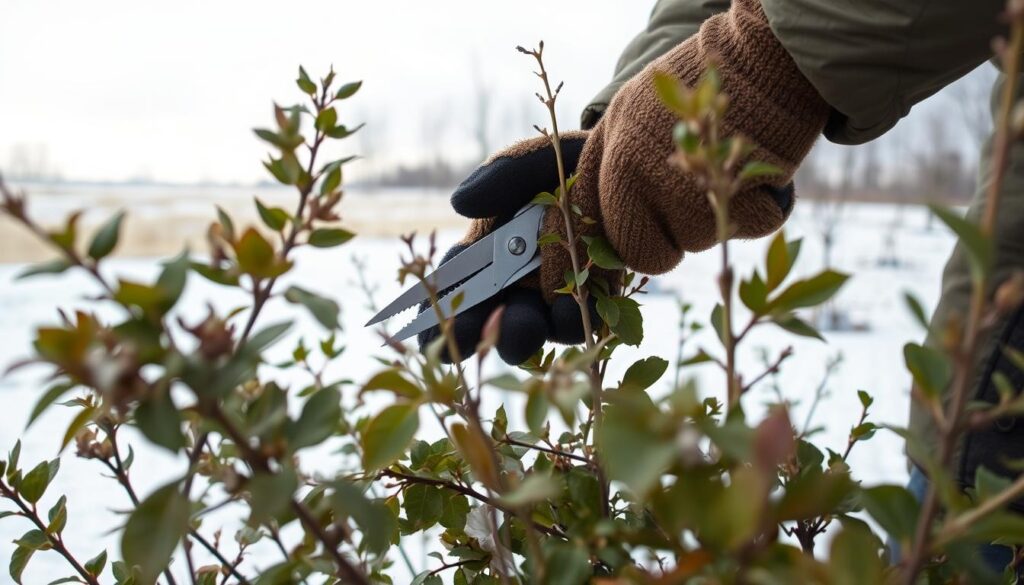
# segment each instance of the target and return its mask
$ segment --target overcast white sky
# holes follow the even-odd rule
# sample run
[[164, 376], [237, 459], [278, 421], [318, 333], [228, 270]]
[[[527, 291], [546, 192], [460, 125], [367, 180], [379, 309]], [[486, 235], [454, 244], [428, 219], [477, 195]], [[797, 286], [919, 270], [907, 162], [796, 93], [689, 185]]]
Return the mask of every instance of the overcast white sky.
[[[473, 0], [312, 0], [281, 2], [242, 0], [154, 2], [91, 0], [4, 0], [0, 5], [0, 168], [10, 162], [13, 148], [45, 153], [53, 166], [66, 178], [101, 180], [140, 177], [172, 181], [254, 181], [265, 177], [259, 161], [265, 151], [248, 129], [270, 123], [272, 100], [290, 103], [300, 98], [292, 82], [298, 63], [321, 75], [332, 62], [342, 79], [365, 79], [364, 91], [340, 115], [345, 122], [363, 119], [379, 127], [372, 146], [394, 158], [407, 160], [433, 156], [424, 145], [458, 152], [455, 159], [471, 153], [467, 116], [475, 79], [481, 80], [495, 96], [492, 124], [499, 139], [532, 132], [528, 124], [543, 121], [540, 105], [526, 101], [536, 89], [529, 59], [513, 51], [514, 45], [547, 41], [549, 70], [566, 81], [564, 122], [576, 125], [578, 109], [608, 80], [620, 50], [643, 25], [654, 0], [518, 0], [510, 3]], [[440, 131], [438, 139], [425, 138]]]

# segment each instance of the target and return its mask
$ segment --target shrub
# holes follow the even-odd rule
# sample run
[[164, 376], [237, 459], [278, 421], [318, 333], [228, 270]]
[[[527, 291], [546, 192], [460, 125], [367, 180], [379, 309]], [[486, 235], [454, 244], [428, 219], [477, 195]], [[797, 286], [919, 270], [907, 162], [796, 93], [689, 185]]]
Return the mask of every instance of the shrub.
[[[84, 560], [61, 537], [74, 516], [67, 499], [48, 490], [61, 461], [22, 462], [17, 443], [0, 465], [0, 519], [30, 527], [16, 543], [8, 571], [19, 584], [33, 555], [53, 550], [71, 566], [67, 582], [142, 584], [186, 578], [191, 583], [392, 583], [408, 569], [416, 585], [512, 583], [878, 583], [991, 579], [965, 552], [971, 544], [999, 538], [1010, 545], [1024, 543], [1024, 521], [1004, 508], [1024, 487], [981, 470], [973, 499], [935, 488], [922, 506], [902, 486], [862, 486], [846, 462], [851, 450], [881, 429], [869, 420], [872, 398], [863, 391], [844, 453], [822, 450], [791, 422], [786, 402], [774, 403], [762, 420], [748, 421], [740, 398], [794, 355], [788, 349], [770, 358], [763, 371], [747, 377], [736, 369], [735, 351], [753, 328], [776, 327], [781, 334], [820, 337], [798, 311], [826, 302], [848, 278], [831, 270], [799, 281], [790, 277], [801, 243], [776, 235], [760, 268], [738, 280], [728, 259], [728, 201], [742, 184], [775, 170], [747, 157], [751, 146], [740, 137], [720, 138], [717, 125], [728, 104], [711, 69], [695, 89], [659, 77], [656, 90], [678, 119], [676, 163], [694, 173], [707, 189], [721, 238], [720, 302], [708, 319], [722, 347], [701, 349], [678, 363], [683, 372], [667, 393], [651, 393], [670, 363], [655, 355], [632, 364], [620, 381], [604, 376], [623, 345], [638, 345], [644, 336], [640, 306], [646, 279], [627, 272], [620, 295], [588, 276], [591, 266], [618, 267], [609, 247], [590, 240], [581, 258], [574, 235], [561, 244], [573, 253], [574, 272], [565, 289], [586, 311], [591, 294], [604, 324], [588, 333], [585, 347], [550, 348], [513, 373], [472, 382], [469, 367], [445, 367], [439, 359], [446, 335], [422, 353], [384, 336], [391, 357], [364, 383], [326, 378], [326, 367], [343, 352], [337, 301], [298, 285], [281, 291], [277, 281], [292, 269], [296, 248], [342, 246], [354, 236], [338, 225], [344, 165], [352, 158], [322, 161], [322, 146], [358, 131], [339, 122], [339, 107], [361, 87], [357, 81], [336, 87], [334, 71], [315, 82], [300, 68], [297, 84], [307, 104], [274, 108], [274, 128], [255, 131], [277, 151], [263, 164], [276, 180], [296, 190], [294, 212], [254, 201], [264, 226], [240, 228], [220, 209], [208, 231], [209, 255], [171, 258], [152, 282], [112, 278], [105, 262], [117, 246], [123, 216], [118, 214], [82, 243], [73, 215], [62, 229], [48, 232], [28, 215], [25, 196], [2, 187], [3, 211], [56, 250], [57, 260], [28, 269], [23, 277], [84, 270], [103, 292], [94, 302], [118, 307], [111, 318], [79, 310], [37, 330], [31, 363], [48, 367], [52, 382], [41, 391], [30, 421], [61, 400], [77, 412], [61, 441], [111, 475], [134, 505], [120, 531], [122, 560], [108, 564], [108, 551]], [[982, 325], [1005, 306], [988, 307], [987, 287], [991, 224], [974, 225], [944, 210], [935, 211], [967, 244], [975, 265], [975, 307], [956, 346], [938, 349], [907, 345], [907, 363], [922, 399], [943, 423], [945, 450], [963, 433], [1024, 409], [1013, 388], [999, 404], [966, 409], [967, 364]], [[148, 441], [189, 460], [151, 494], [136, 494], [131, 478], [132, 450], [120, 429], [135, 426]], [[309, 312], [324, 329], [323, 339], [298, 342], [287, 363], [269, 364], [264, 356], [289, 330], [290, 322], [264, 324], [260, 315], [268, 303], [284, 301]], [[187, 317], [176, 309], [191, 273], [244, 293], [251, 301], [240, 311]], [[525, 395], [524, 428], [512, 428], [508, 411], [481, 412], [482, 392], [513, 392]], [[400, 277], [422, 279], [434, 267], [432, 238], [425, 252], [411, 236]], [[725, 382], [702, 397], [684, 369], [703, 362], [720, 365]], [[403, 547], [410, 536], [430, 534], [440, 539], [429, 566], [415, 567]], [[300, 462], [307, 450], [326, 444], [340, 449], [332, 469], [304, 470]], [[555, 100], [543, 61], [543, 45], [532, 51], [545, 87], [541, 99], [553, 117], [548, 137], [558, 146]], [[572, 178], [564, 176], [548, 204], [559, 206], [569, 229], [583, 218], [567, 204]], [[904, 563], [890, 567], [877, 525], [911, 551]], [[205, 515], [226, 506], [243, 511], [244, 523], [209, 528]], [[270, 368], [299, 372], [308, 381], [303, 388], [283, 388], [268, 376]], [[418, 439], [421, 416], [437, 418], [447, 435], [433, 443]], [[477, 363], [489, 359], [499, 322], [492, 318], [477, 349]], [[280, 558], [252, 557], [249, 548], [262, 539], [274, 542]], [[388, 406], [373, 411], [361, 399], [366, 393], [385, 393]], [[932, 467], [934, 485], [949, 485], [941, 460]], [[192, 553], [200, 547], [217, 562], [198, 568]], [[220, 533], [234, 534], [234, 555], [225, 552]], [[945, 411], [938, 395], [949, 382], [953, 398]], [[736, 302], [742, 303], [752, 317], [738, 324]], [[1008, 136], [1009, 97], [1003, 108], [1002, 133]], [[1021, 24], [1015, 21], [1014, 49], [1019, 53]], [[817, 546], [832, 527], [827, 553]]]

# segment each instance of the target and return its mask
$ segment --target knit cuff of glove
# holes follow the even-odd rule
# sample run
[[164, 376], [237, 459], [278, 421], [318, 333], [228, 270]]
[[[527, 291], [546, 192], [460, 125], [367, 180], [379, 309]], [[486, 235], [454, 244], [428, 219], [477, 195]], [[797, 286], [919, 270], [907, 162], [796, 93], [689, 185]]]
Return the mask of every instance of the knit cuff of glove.
[[[792, 207], [792, 191], [784, 188], [824, 127], [830, 108], [806, 79], [773, 34], [758, 0], [734, 0], [730, 11], [708, 18], [698, 33], [658, 59], [625, 84], [609, 105], [590, 142], [602, 144], [599, 179], [582, 176], [574, 189], [582, 199], [598, 194], [601, 225], [625, 264], [638, 272], [660, 273], [674, 268], [686, 253], [708, 249], [718, 241], [714, 214], [705, 192], [693, 176], [666, 162], [675, 149], [671, 134], [677, 119], [658, 99], [653, 88], [655, 72], [669, 73], [694, 88], [712, 63], [718, 70], [722, 92], [731, 100], [721, 123], [723, 136], [743, 135], [756, 145], [749, 159], [770, 163], [783, 171], [747, 184], [730, 201], [729, 215], [734, 237], [749, 238], [764, 236], [780, 227]], [[581, 170], [592, 164], [585, 149], [580, 162]]]
[[[793, 60], [771, 30], [759, 0], [734, 0], [731, 10], [706, 20], [698, 35], [663, 57], [664, 63], [654, 62], [653, 68], [677, 73], [688, 85], [695, 85], [710, 61], [715, 63], [722, 81], [721, 90], [731, 99], [723, 124], [726, 134], [739, 133], [751, 140], [758, 148], [754, 155], [758, 160], [778, 165], [785, 175], [774, 178], [773, 183], [780, 185], [787, 183], [822, 131], [831, 109], [814, 87], [801, 73]], [[692, 48], [685, 47], [690, 43], [697, 45]]]

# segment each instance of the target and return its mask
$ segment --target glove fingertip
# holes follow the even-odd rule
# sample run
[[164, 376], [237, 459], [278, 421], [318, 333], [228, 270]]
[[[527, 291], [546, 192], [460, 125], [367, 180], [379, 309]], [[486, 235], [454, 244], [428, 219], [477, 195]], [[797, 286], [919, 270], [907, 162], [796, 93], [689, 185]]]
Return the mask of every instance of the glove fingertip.
[[548, 336], [548, 321], [545, 315], [545, 305], [540, 291], [533, 289], [512, 289], [507, 295], [498, 338], [497, 349], [502, 360], [511, 365], [519, 365], [527, 360], [542, 348]]
[[[583, 343], [585, 336], [585, 331], [579, 306], [575, 299], [567, 295], [561, 295], [552, 302], [549, 315], [550, 320], [549, 339], [554, 342], [564, 344], [574, 344]], [[599, 328], [602, 322], [596, 310], [596, 300], [592, 295], [588, 300], [588, 310], [592, 328]]]
[[795, 186], [793, 182], [790, 182], [781, 187], [770, 185], [765, 185], [766, 190], [779, 207], [783, 215], [788, 217], [794, 206], [795, 202]]
[[[531, 139], [519, 143], [503, 151], [473, 171], [453, 192], [450, 199], [453, 209], [462, 216], [477, 219], [494, 217], [508, 219], [541, 192], [555, 189], [558, 183], [556, 159], [553, 149], [546, 139]], [[587, 137], [586, 133], [572, 133], [561, 142], [564, 168], [569, 174], [575, 171]]]

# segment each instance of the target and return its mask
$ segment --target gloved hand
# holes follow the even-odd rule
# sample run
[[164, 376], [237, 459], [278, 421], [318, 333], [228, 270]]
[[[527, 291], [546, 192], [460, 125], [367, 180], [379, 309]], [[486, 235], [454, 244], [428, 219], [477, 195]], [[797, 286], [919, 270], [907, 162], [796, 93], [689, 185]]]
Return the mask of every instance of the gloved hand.
[[[562, 142], [566, 171], [578, 176], [569, 198], [595, 223], [576, 222], [576, 234], [605, 237], [629, 269], [655, 275], [675, 268], [686, 252], [702, 251], [716, 244], [715, 216], [706, 195], [693, 178], [668, 162], [675, 148], [671, 134], [677, 118], [661, 103], [654, 90], [655, 71], [671, 73], [692, 88], [713, 60], [721, 80], [721, 89], [731, 100], [721, 124], [724, 135], [743, 134], [756, 145], [750, 159], [770, 163], [783, 172], [751, 182], [731, 200], [729, 213], [735, 238], [753, 238], [769, 234], [783, 224], [795, 201], [791, 178], [824, 127], [830, 108], [802, 75], [770, 29], [759, 0], [734, 0], [729, 11], [707, 19], [697, 34], [659, 58], [621, 87], [593, 131], [566, 133]], [[508, 363], [521, 363], [541, 347], [546, 339], [566, 343], [582, 342], [582, 323], [573, 298], [552, 292], [564, 286], [564, 273], [572, 268], [568, 253], [559, 245], [542, 246], [538, 283], [523, 283], [455, 318], [455, 335], [462, 358], [471, 354], [480, 338], [482, 325], [497, 305], [505, 304], [497, 350]], [[541, 191], [552, 191], [558, 183], [554, 153], [544, 136], [521, 142], [491, 157], [456, 189], [451, 202], [456, 211], [475, 220], [465, 239], [447, 254], [445, 260], [500, 225]], [[557, 232], [565, 239], [564, 223], [559, 210], [552, 208], [544, 218], [543, 233]], [[420, 335], [421, 346], [437, 336], [436, 328]]]
[[[541, 136], [520, 142], [496, 154], [477, 169], [456, 189], [451, 198], [453, 208], [461, 215], [475, 219], [467, 235], [447, 252], [440, 262], [445, 263], [473, 243], [508, 221], [540, 192], [555, 190], [559, 183], [555, 153], [548, 139]], [[454, 332], [460, 355], [464, 358], [472, 354], [481, 337], [482, 329], [492, 312], [499, 306], [505, 306], [499, 330], [499, 338], [496, 349], [503, 360], [511, 364], [522, 363], [539, 350], [547, 340], [568, 345], [584, 341], [584, 330], [578, 304], [571, 295], [544, 295], [537, 274], [525, 277], [498, 295], [456, 316]], [[570, 132], [562, 135], [561, 143], [566, 175], [574, 173], [589, 132]], [[553, 223], [563, 221], [558, 209], [552, 208], [545, 217], [542, 233], [553, 231]], [[421, 333], [418, 339], [422, 348], [440, 335], [436, 326]], [[591, 302], [590, 312], [595, 328], [599, 325], [596, 308]], [[559, 275], [559, 285], [547, 288], [549, 292], [564, 286], [564, 277]], [[547, 250], [558, 246], [553, 244], [542, 247], [542, 255], [548, 254]], [[446, 348], [442, 354], [443, 360], [451, 361]]]

